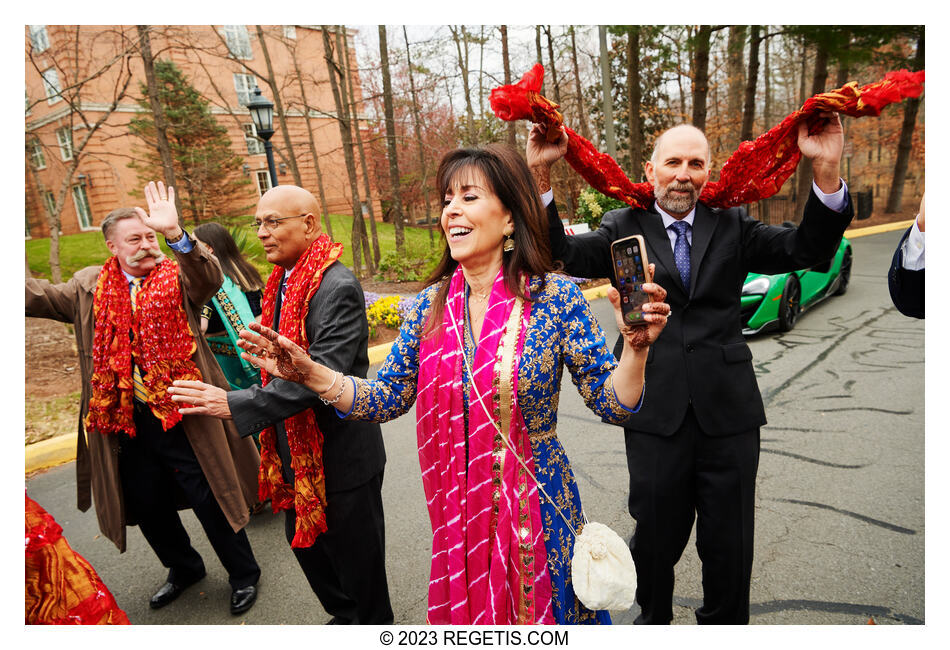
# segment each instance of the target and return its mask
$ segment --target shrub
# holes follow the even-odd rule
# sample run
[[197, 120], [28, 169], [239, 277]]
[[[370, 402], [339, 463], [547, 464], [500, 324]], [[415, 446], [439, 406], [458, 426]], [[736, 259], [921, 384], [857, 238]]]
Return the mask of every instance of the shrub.
[[592, 188], [588, 187], [580, 193], [578, 202], [577, 215], [593, 229], [597, 228], [600, 224], [601, 219], [604, 213], [611, 210], [619, 208], [626, 207], [626, 204], [619, 200], [604, 195]]
[[415, 282], [424, 280], [441, 258], [442, 248], [425, 246], [406, 246], [404, 254], [400, 254], [395, 250], [385, 253], [381, 258], [375, 278], [380, 281], [393, 282]]

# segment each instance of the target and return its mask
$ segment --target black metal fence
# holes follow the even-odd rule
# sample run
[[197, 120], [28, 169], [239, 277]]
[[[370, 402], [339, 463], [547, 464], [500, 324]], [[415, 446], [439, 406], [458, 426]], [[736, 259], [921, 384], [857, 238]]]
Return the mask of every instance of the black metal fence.
[[[801, 221], [801, 214], [796, 214], [795, 205], [795, 200], [789, 197], [780, 196], [764, 199], [756, 203], [744, 205], [749, 215], [764, 223], [770, 225], [780, 225], [787, 221], [797, 224]], [[856, 220], [868, 219], [873, 213], [873, 190], [850, 192], [854, 203]]]

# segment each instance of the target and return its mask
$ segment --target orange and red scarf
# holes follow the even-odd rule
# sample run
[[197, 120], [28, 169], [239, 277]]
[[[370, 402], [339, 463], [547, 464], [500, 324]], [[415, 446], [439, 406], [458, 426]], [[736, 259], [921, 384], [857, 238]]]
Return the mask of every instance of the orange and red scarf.
[[[284, 481], [281, 470], [282, 464], [276, 448], [276, 432], [273, 426], [265, 429], [260, 433], [261, 461], [259, 477], [259, 501], [270, 499], [274, 512], [294, 507], [296, 515], [296, 531], [291, 546], [295, 548], [311, 547], [318, 535], [327, 530], [325, 477], [322, 454], [323, 436], [316, 421], [313, 410], [309, 408], [284, 421], [295, 479], [293, 487]], [[297, 262], [287, 284], [281, 310], [279, 328], [274, 323], [277, 295], [286, 270], [276, 266], [268, 278], [263, 297], [261, 322], [306, 349], [310, 344], [306, 331], [306, 321], [310, 300], [319, 288], [324, 271], [342, 255], [343, 245], [332, 241], [322, 233], [309, 247]], [[262, 369], [261, 374], [264, 387], [270, 382], [270, 375]]]
[[93, 343], [93, 373], [91, 381], [92, 393], [85, 422], [86, 429], [106, 434], [123, 432], [135, 437], [133, 414], [133, 361], [140, 369], [144, 385], [149, 395], [148, 405], [166, 431], [182, 421], [177, 404], [168, 396], [167, 390], [174, 380], [202, 380], [201, 373], [192, 359], [196, 345], [182, 302], [177, 262], [165, 259], [145, 278], [137, 298], [137, 306], [133, 314], [128, 280], [122, 271], [117, 258], [111, 257], [99, 273], [94, 298], [95, 329]]
[[[832, 111], [853, 117], [878, 116], [884, 107], [909, 97], [918, 97], [923, 91], [924, 71], [897, 70], [887, 73], [884, 79], [859, 87], [854, 81], [834, 90], [813, 96], [776, 126], [753, 141], [742, 142], [722, 167], [718, 181], [708, 182], [699, 199], [710, 207], [725, 208], [751, 203], [775, 195], [795, 170], [801, 156], [797, 143], [799, 122], [805, 122], [811, 130], [820, 119], [821, 112]], [[565, 125], [558, 105], [541, 95], [544, 67], [538, 62], [515, 84], [496, 87], [491, 91], [490, 104], [497, 118], [507, 121], [524, 119], [548, 125], [547, 136], [551, 142], [558, 140], [563, 127], [569, 137], [565, 160], [595, 189], [603, 194], [620, 200], [635, 208], [645, 208], [654, 201], [653, 187], [649, 182], [633, 183], [609, 154], [597, 151], [593, 144]]]

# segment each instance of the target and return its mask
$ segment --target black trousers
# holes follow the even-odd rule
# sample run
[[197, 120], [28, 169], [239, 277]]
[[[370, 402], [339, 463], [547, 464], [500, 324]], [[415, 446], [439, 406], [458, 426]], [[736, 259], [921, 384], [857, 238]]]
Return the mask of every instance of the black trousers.
[[134, 412], [136, 435], [133, 439], [121, 433], [119, 466], [127, 515], [138, 523], [141, 531], [163, 565], [169, 569], [168, 581], [177, 584], [187, 583], [205, 574], [203, 559], [193, 547], [179, 516], [177, 507], [182, 495], [196, 515], [220, 561], [227, 571], [232, 590], [256, 584], [261, 574], [244, 529], [235, 533], [217, 502], [197, 460], [181, 424], [163, 432], [160, 421], [140, 402], [136, 401]]
[[[385, 564], [385, 540], [381, 489], [383, 473], [381, 472], [368, 482], [351, 490], [328, 493], [327, 531], [319, 535], [311, 547], [292, 549], [311, 587], [325, 610], [341, 624], [392, 624], [394, 619], [389, 595]], [[286, 511], [285, 533], [289, 544], [293, 538], [296, 517], [292, 509]]]
[[687, 545], [695, 517], [697, 523], [696, 546], [702, 563], [703, 605], [695, 612], [698, 624], [747, 624], [749, 619], [749, 598], [753, 549], [755, 481], [759, 455], [759, 429], [723, 437], [708, 436], [701, 429], [690, 406], [681, 428], [669, 438], [625, 430], [625, 438], [630, 480], [629, 511], [636, 521], [636, 528], [630, 544], [638, 579], [636, 599], [641, 609], [636, 624], [668, 624], [672, 619], [674, 567]]

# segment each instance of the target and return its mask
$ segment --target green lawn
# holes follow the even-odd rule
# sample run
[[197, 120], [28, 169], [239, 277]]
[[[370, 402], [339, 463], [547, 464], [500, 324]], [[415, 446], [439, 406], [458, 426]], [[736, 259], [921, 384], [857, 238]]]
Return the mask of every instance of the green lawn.
[[[407, 251], [402, 261], [395, 256], [394, 225], [384, 223], [376, 223], [377, 231], [383, 261], [389, 253], [390, 266], [413, 265], [424, 266], [426, 271], [432, 267], [432, 257], [438, 258], [442, 245], [439, 231], [434, 233], [435, 249], [429, 248], [429, 235], [426, 229], [421, 227], [408, 227], [404, 229]], [[60, 237], [60, 259], [63, 279], [67, 280], [78, 270], [86, 266], [100, 264], [110, 255], [100, 231], [93, 231]], [[50, 278], [49, 259], [49, 238], [26, 240], [25, 247], [30, 269], [35, 277]], [[331, 219], [335, 241], [345, 244], [345, 251], [341, 261], [352, 269], [352, 250], [350, 246], [353, 220], [351, 216], [332, 214]], [[272, 268], [265, 260], [263, 249], [252, 228], [248, 227], [245, 252], [248, 258], [262, 273], [265, 279]], [[163, 250], [168, 251], [163, 239], [159, 238]], [[252, 217], [248, 216], [246, 221], [251, 223]]]

